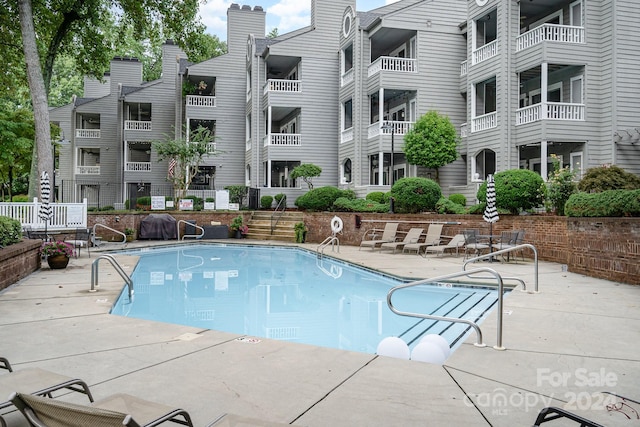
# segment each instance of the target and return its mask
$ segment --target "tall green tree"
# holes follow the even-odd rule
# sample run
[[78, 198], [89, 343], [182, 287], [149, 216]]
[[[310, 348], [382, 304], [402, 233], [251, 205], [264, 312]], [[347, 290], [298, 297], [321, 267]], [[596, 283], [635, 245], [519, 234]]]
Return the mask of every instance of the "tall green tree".
[[[59, 55], [67, 54], [74, 56], [77, 74], [101, 78], [122, 39], [122, 35], [131, 28], [138, 40], [152, 41], [170, 35], [176, 43], [188, 52], [189, 41], [197, 41], [198, 35], [205, 31], [197, 16], [199, 0], [174, 1], [170, 0], [60, 0], [36, 3], [34, 9], [31, 0], [2, 0], [0, 43], [6, 56], [11, 59], [11, 66], [16, 67], [20, 57], [24, 60], [34, 114], [36, 142], [35, 155], [38, 173], [46, 169], [51, 176], [53, 172], [50, 144], [48, 105], [47, 99], [54, 65]], [[0, 75], [6, 72], [4, 65], [0, 65]]]
[[297, 179], [298, 177], [302, 178], [305, 183], [307, 183], [309, 190], [313, 190], [313, 184], [312, 179], [320, 175], [322, 171], [320, 167], [314, 164], [301, 164], [294, 168], [290, 174], [290, 179]]
[[30, 165], [30, 156], [32, 151], [34, 139], [34, 127], [32, 112], [24, 108], [16, 110], [11, 110], [3, 108], [0, 111], [0, 148], [0, 166], [1, 198], [3, 201], [6, 195], [12, 201], [14, 185], [14, 179], [28, 174]]
[[196, 130], [190, 133], [189, 140], [182, 138], [173, 139], [169, 137], [161, 141], [154, 141], [152, 144], [154, 149], [158, 154], [158, 161], [169, 160], [169, 168], [167, 178], [174, 185], [174, 195], [178, 198], [184, 198], [191, 182], [198, 172], [198, 168], [202, 160], [205, 155], [216, 155], [217, 153], [211, 149], [211, 144], [215, 141], [215, 137], [210, 129], [199, 126]]
[[439, 183], [439, 168], [448, 164], [456, 160], [458, 156], [456, 148], [459, 138], [455, 128], [447, 116], [441, 115], [436, 111], [430, 111], [419, 118], [411, 130], [405, 135], [404, 140], [405, 141], [404, 150], [407, 160], [411, 164], [421, 166], [435, 170], [435, 181]]

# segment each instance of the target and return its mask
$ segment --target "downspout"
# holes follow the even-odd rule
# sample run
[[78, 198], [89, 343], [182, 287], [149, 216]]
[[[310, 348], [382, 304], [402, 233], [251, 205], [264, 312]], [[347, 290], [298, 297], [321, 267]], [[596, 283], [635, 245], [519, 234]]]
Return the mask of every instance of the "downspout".
[[[364, 109], [362, 104], [362, 100], [363, 60], [364, 30], [361, 28], [359, 20], [356, 12], [356, 21], [359, 34], [359, 66], [356, 73], [355, 97], [358, 101], [358, 123], [359, 125], [357, 129], [358, 134], [354, 135], [356, 143], [355, 146], [354, 154], [356, 154], [358, 173], [358, 182], [355, 183], [356, 187], [363, 185], [362, 178], [364, 168], [362, 166], [362, 160], [363, 128], [363, 113]], [[368, 156], [365, 160], [367, 169], [367, 180], [369, 180], [369, 173]]]

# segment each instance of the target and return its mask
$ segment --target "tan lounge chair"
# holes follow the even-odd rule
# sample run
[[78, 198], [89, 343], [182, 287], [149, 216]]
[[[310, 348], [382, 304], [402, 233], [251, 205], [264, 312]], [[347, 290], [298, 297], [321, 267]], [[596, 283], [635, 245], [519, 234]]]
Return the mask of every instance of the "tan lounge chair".
[[451, 251], [455, 250], [456, 256], [458, 256], [460, 248], [464, 247], [465, 243], [465, 238], [463, 234], [459, 234], [452, 237], [448, 243], [444, 245], [439, 245], [429, 246], [425, 247], [425, 257], [427, 253], [435, 253], [439, 256], [443, 256], [445, 252], [449, 250]]
[[399, 241], [383, 243], [380, 246], [380, 250], [388, 249], [392, 249], [394, 254], [397, 249], [403, 248], [406, 244], [412, 244], [417, 243], [421, 236], [424, 228], [411, 228], [407, 233], [402, 241]]
[[[6, 400], [9, 395], [14, 392], [18, 392], [42, 396], [53, 397], [53, 393], [62, 390], [70, 390], [81, 393], [86, 394], [91, 402], [93, 402], [93, 398], [87, 384], [83, 381], [38, 368], [29, 368], [18, 370], [14, 372], [8, 360], [0, 357], [0, 367], [9, 371], [11, 373], [0, 375], [0, 410], [14, 406], [10, 400]], [[7, 427], [5, 422], [0, 414], [0, 426]]]
[[388, 222], [383, 230], [377, 229], [372, 229], [366, 232], [361, 242], [359, 250], [363, 247], [371, 247], [372, 250], [384, 243], [391, 242], [395, 242], [396, 238], [397, 230], [399, 223], [395, 222]]
[[443, 227], [443, 224], [430, 224], [427, 230], [427, 233], [424, 241], [422, 242], [411, 243], [404, 246], [403, 252], [410, 251], [416, 251], [419, 255], [423, 248], [430, 246], [437, 245], [441, 242], [441, 235]]
[[188, 426], [193, 425], [189, 414], [184, 410], [148, 401], [126, 394], [115, 394], [99, 401], [95, 402], [91, 406], [80, 405], [59, 400], [19, 393], [13, 393], [10, 398], [13, 403], [23, 414], [32, 426], [61, 427], [120, 427], [124, 426], [135, 427], [149, 427], [158, 425], [168, 421]]

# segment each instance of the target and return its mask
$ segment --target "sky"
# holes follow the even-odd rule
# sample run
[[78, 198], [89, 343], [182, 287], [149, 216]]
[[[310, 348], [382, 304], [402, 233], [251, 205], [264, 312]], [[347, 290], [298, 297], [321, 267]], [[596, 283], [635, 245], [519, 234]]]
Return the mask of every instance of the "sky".
[[[273, 28], [277, 28], [280, 35], [310, 24], [310, 8], [311, 0], [256, 0], [252, 3], [244, 3], [238, 0], [207, 0], [200, 8], [200, 17], [207, 28], [206, 32], [217, 36], [221, 41], [226, 41], [226, 20], [227, 10], [232, 3], [236, 3], [240, 5], [261, 6], [266, 12], [266, 32], [270, 32]], [[356, 0], [356, 7], [358, 11], [366, 11], [392, 3], [399, 0]], [[321, 1], [332, 1], [330, 0], [317, 0]]]

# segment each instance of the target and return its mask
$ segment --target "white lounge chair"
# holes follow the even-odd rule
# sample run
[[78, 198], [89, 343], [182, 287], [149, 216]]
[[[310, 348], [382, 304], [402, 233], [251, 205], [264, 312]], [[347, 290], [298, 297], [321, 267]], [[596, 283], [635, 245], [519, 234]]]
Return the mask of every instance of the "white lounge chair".
[[403, 240], [399, 241], [383, 243], [380, 246], [380, 250], [388, 249], [392, 249], [394, 254], [397, 249], [405, 247], [408, 244], [413, 244], [418, 242], [421, 237], [424, 228], [411, 228], [406, 234]]
[[443, 256], [445, 252], [455, 250], [456, 256], [458, 256], [460, 248], [463, 248], [465, 244], [465, 238], [463, 234], [458, 234], [453, 236], [447, 244], [443, 245], [437, 245], [429, 246], [425, 247], [425, 257], [427, 253], [435, 253], [439, 256]]
[[440, 244], [441, 240], [441, 235], [443, 227], [443, 224], [430, 224], [427, 230], [427, 233], [424, 241], [412, 243], [403, 246], [403, 252], [408, 251], [415, 251], [419, 254], [426, 247]]
[[379, 229], [372, 229], [367, 231], [363, 237], [362, 242], [361, 240], [359, 251], [363, 247], [371, 247], [372, 250], [384, 243], [396, 241], [397, 230], [399, 223], [395, 222], [388, 222], [383, 230]]

